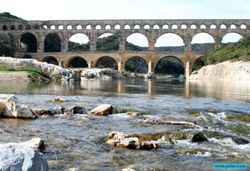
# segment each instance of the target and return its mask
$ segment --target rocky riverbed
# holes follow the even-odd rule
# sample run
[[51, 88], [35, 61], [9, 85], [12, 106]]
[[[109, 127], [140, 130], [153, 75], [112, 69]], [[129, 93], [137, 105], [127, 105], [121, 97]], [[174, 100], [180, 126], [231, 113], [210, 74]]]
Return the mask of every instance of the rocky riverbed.
[[[142, 94], [126, 94], [116, 95], [104, 94], [101, 96], [86, 96], [71, 95], [65, 96], [43, 95], [2, 95], [9, 103], [10, 99], [15, 100], [16, 104], [25, 105], [37, 115], [37, 118], [32, 120], [9, 119], [3, 118], [0, 119], [0, 135], [1, 143], [14, 142], [23, 142], [35, 137], [40, 137], [44, 140], [46, 148], [42, 152], [45, 159], [47, 160], [50, 170], [121, 170], [126, 168], [137, 170], [148, 170], [149, 168], [162, 170], [168, 168], [170, 169], [181, 170], [185, 167], [189, 170], [209, 170], [214, 162], [218, 161], [246, 162], [250, 161], [249, 113], [248, 103], [240, 102], [220, 101], [201, 98], [185, 99], [181, 97], [170, 95], [166, 95], [156, 96], [152, 99]], [[202, 169], [199, 167], [202, 163]]]

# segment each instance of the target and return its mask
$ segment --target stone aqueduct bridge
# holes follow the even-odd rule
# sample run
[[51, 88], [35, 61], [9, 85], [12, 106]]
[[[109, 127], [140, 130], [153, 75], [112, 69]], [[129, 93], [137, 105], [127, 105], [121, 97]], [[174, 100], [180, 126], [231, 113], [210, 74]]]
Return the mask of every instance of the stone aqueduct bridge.
[[[35, 36], [37, 43], [36, 53], [27, 53], [32, 57], [40, 61], [46, 61], [48, 56], [52, 56], [60, 63], [67, 67], [68, 67], [72, 59], [73, 59], [77, 56], [83, 58], [87, 63], [89, 68], [96, 67], [97, 61], [102, 57], [107, 56], [113, 58], [117, 63], [119, 71], [125, 70], [124, 66], [129, 59], [136, 56], [143, 58], [148, 64], [148, 72], [154, 72], [154, 69], [158, 61], [163, 58], [169, 56], [175, 56], [182, 62], [185, 68], [185, 73], [187, 77], [190, 74], [192, 65], [196, 59], [200, 57], [203, 54], [197, 54], [192, 52], [191, 45], [192, 38], [199, 33], [209, 33], [214, 39], [215, 47], [220, 47], [223, 37], [229, 33], [239, 33], [243, 38], [250, 35], [250, 19], [188, 19], [186, 20], [62, 20], [40, 21], [17, 22], [7, 23], [0, 23], [0, 33], [11, 35], [14, 43], [19, 50], [15, 57], [22, 57], [24, 54], [20, 47], [22, 34], [30, 33]], [[158, 38], [162, 35], [167, 33], [174, 33], [181, 37], [185, 45], [185, 51], [180, 53], [155, 52], [155, 45]], [[118, 36], [119, 42], [119, 51], [103, 52], [96, 51], [96, 44], [98, 37], [105, 33], [111, 33]], [[127, 37], [134, 33], [140, 33], [146, 36], [148, 43], [149, 51], [137, 52], [125, 50], [125, 44]], [[68, 52], [68, 45], [70, 37], [77, 33], [82, 33], [88, 36], [90, 45], [90, 51], [86, 52]], [[44, 52], [45, 42], [46, 36], [52, 33], [57, 34], [61, 40], [61, 52]]]

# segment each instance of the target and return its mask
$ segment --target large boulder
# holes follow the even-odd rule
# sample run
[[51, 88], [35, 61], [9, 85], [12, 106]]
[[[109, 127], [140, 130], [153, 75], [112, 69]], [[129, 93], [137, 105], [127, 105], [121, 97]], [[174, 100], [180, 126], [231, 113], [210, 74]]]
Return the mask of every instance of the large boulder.
[[22, 143], [16, 143], [0, 144], [0, 170], [5, 171], [33, 171], [47, 171], [49, 170], [47, 161], [45, 160], [43, 156], [38, 150], [39, 144], [41, 144], [41, 141], [37, 138], [38, 139], [33, 139], [29, 141]]
[[33, 119], [37, 118], [37, 117], [29, 106], [26, 105], [19, 101], [19, 100], [16, 96], [12, 95], [0, 95], [0, 116], [5, 117], [16, 118]]
[[112, 105], [108, 104], [102, 104], [88, 112], [88, 114], [97, 115], [104, 116], [108, 116], [106, 115], [112, 114], [113, 110], [113, 109]]
[[106, 143], [110, 145], [112, 145], [116, 147], [122, 147], [132, 149], [139, 149], [146, 150], [153, 149], [158, 147], [158, 144], [154, 141], [140, 141], [138, 136], [133, 135], [129, 135], [122, 132], [111, 132], [109, 135], [108, 139]]

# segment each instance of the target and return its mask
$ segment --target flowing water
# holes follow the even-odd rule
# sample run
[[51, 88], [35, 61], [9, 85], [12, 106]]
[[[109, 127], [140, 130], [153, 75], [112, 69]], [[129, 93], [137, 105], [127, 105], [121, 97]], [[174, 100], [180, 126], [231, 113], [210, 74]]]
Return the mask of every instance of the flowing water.
[[[82, 82], [72, 83], [31, 84], [23, 83], [0, 83], [0, 94], [15, 94], [26, 104], [34, 108], [55, 108], [59, 105], [66, 107], [78, 105], [85, 107], [87, 111], [101, 104], [107, 103], [113, 105], [115, 109], [114, 114], [107, 117], [103, 117], [83, 115], [43, 117], [33, 120], [0, 119], [0, 143], [11, 142], [20, 142], [28, 140], [34, 137], [40, 137], [45, 140], [46, 146], [44, 153], [51, 170], [69, 170], [74, 168], [80, 170], [120, 170], [124, 168], [131, 168], [138, 170], [211, 170], [213, 163], [220, 162], [245, 163], [250, 164], [250, 144], [244, 141], [250, 139], [250, 83], [237, 83], [219, 82], [213, 83], [206, 81], [183, 82], [160, 80], [87, 80]], [[121, 131], [130, 134], [153, 134], [158, 136], [161, 142], [166, 142], [165, 145], [153, 150], [134, 150], [109, 146], [105, 142], [111, 131]], [[150, 118], [159, 118], [165, 120], [181, 120], [195, 122], [203, 128], [201, 129], [171, 125], [138, 123], [139, 117]], [[208, 136], [209, 141], [202, 143], [192, 143], [190, 136], [200, 131]], [[56, 97], [63, 97], [67, 102], [57, 104], [48, 101]], [[143, 116], [128, 116], [124, 111], [139, 111]], [[167, 143], [167, 137], [171, 134], [177, 134], [172, 143]]]

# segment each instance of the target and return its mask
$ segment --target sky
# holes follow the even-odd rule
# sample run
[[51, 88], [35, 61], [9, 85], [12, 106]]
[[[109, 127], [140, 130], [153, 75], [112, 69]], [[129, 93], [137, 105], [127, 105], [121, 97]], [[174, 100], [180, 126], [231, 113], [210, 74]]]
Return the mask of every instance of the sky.
[[2, 0], [0, 7], [0, 12], [8, 12], [27, 20], [51, 20], [94, 19], [250, 19], [250, 0], [39, 0], [41, 1], [33, 0]]

